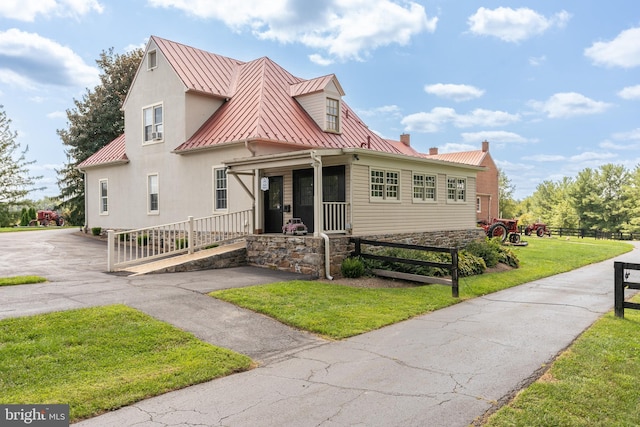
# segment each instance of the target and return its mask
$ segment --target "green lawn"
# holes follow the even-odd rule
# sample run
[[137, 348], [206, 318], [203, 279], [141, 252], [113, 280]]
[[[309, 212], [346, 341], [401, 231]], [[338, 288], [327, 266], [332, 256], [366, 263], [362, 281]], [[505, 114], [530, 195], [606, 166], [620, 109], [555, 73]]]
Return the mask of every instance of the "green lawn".
[[587, 239], [555, 239], [528, 238], [529, 246], [513, 248], [521, 262], [520, 268], [510, 271], [463, 278], [460, 281], [460, 299], [452, 298], [450, 287], [435, 285], [401, 288], [358, 288], [314, 281], [294, 281], [242, 288], [214, 291], [209, 295], [270, 316], [286, 324], [331, 338], [340, 339], [365, 332], [454, 304], [463, 300], [483, 295], [613, 257], [631, 250], [633, 246], [625, 242]]
[[0, 286], [9, 286], [18, 285], [40, 283], [48, 281], [45, 277], [35, 276], [29, 275], [31, 276], [16, 276], [4, 278], [0, 278]]
[[200, 341], [192, 335], [126, 306], [110, 306], [66, 311], [34, 316], [0, 320], [0, 404], [70, 403], [70, 417], [72, 422], [124, 406], [146, 398], [250, 368], [252, 363], [248, 357]]
[[[514, 400], [491, 417], [485, 425], [490, 427], [535, 426], [585, 426], [640, 426], [640, 318], [640, 311], [625, 309], [625, 319], [616, 318], [612, 312], [604, 316], [576, 340], [574, 344], [555, 361], [549, 371], [536, 382], [519, 394]], [[634, 298], [635, 302], [640, 302], [640, 298]]]

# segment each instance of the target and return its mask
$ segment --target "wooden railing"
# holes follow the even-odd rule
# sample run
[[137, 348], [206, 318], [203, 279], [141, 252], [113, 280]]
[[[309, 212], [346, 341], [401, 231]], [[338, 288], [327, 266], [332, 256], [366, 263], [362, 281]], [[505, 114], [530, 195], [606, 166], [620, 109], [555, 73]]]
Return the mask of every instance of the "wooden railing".
[[640, 310], [640, 304], [625, 301], [625, 288], [637, 290], [640, 289], [640, 283], [627, 281], [629, 273], [624, 270], [640, 270], [640, 264], [619, 262], [614, 262], [614, 308], [615, 316], [618, 317], [624, 318], [624, 312], [625, 308]]
[[345, 233], [347, 229], [347, 208], [348, 204], [345, 202], [323, 202], [323, 215], [324, 221], [323, 228], [325, 233]]
[[191, 216], [185, 221], [131, 230], [119, 231], [108, 230], [108, 271], [111, 272], [123, 267], [169, 256], [184, 253], [192, 253], [196, 250], [246, 236], [253, 227], [253, 209], [238, 212], [195, 219]]

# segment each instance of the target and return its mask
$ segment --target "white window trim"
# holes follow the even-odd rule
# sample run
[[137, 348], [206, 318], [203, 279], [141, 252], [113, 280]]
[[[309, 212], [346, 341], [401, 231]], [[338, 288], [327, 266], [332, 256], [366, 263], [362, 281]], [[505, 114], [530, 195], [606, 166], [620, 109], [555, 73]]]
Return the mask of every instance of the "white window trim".
[[[159, 204], [160, 199], [159, 195], [160, 191], [159, 173], [147, 173], [146, 184], [147, 189], [146, 194], [146, 207], [148, 215], [159, 215], [160, 211], [160, 202]], [[157, 187], [158, 203], [157, 210], [151, 210], [151, 204], [150, 195], [151, 197], [150, 178], [152, 176], [156, 176], [157, 180]]]
[[[412, 199], [413, 203], [437, 203], [438, 197], [438, 178], [437, 174], [416, 172], [412, 172], [411, 179], [411, 189]], [[423, 198], [425, 199], [415, 198], [414, 183], [414, 175], [421, 175], [426, 178], [427, 176], [434, 177], [434, 199]], [[425, 186], [424, 189], [429, 188]]]
[[[158, 67], [158, 57], [157, 50], [153, 49], [155, 50], [150, 50], [147, 54], [147, 71], [151, 71]], [[152, 56], [155, 58], [155, 63], [154, 65], [150, 65], [150, 60]]]
[[[401, 203], [401, 182], [402, 178], [400, 170], [375, 167], [369, 167], [369, 179], [368, 184], [369, 198], [370, 202], [383, 203]], [[383, 172], [384, 174], [383, 193], [382, 197], [373, 196], [372, 192], [371, 173], [374, 171]], [[397, 189], [397, 198], [387, 198], [387, 186], [386, 182], [387, 178], [387, 173], [396, 173], [398, 178]]]
[[[341, 100], [338, 98], [330, 96], [326, 96], [325, 99], [325, 131], [332, 133], [341, 133]], [[335, 101], [337, 104], [336, 127], [336, 129], [329, 129], [329, 122], [328, 117], [329, 115], [327, 111], [328, 105], [329, 100]]]
[[213, 199], [213, 212], [218, 213], [224, 213], [228, 212], [229, 206], [229, 177], [226, 173], [226, 202], [227, 208], [217, 208], [217, 181], [216, 172], [219, 170], [225, 170], [227, 166], [221, 165], [217, 165], [212, 167], [212, 177]]
[[[465, 204], [469, 201], [468, 184], [468, 178], [463, 176], [447, 176], [446, 181], [446, 202], [453, 204]], [[449, 198], [449, 179], [455, 179], [457, 184], [459, 180], [464, 180], [465, 186], [464, 190], [465, 194], [464, 200], [459, 200], [457, 190], [456, 191], [456, 197], [454, 201]]]
[[[98, 193], [99, 211], [99, 215], [105, 215], [103, 216], [109, 215], [109, 198], [108, 179], [100, 179], [98, 183], [99, 184]], [[103, 210], [102, 182], [106, 183], [107, 187], [107, 197], [106, 195], [107, 203], [107, 210]]]
[[481, 197], [477, 196], [476, 199], [476, 211], [477, 213], [481, 213], [482, 212], [481, 205], [482, 207]]
[[[163, 102], [157, 102], [159, 103], [150, 104], [142, 107], [141, 121], [142, 141], [143, 146], [156, 144], [163, 143], [165, 138], [165, 108]], [[153, 115], [153, 109], [158, 106], [162, 107], [162, 134], [161, 138], [157, 139], [152, 139], [145, 142], [145, 124], [144, 111], [148, 109], [152, 109], [152, 117]], [[155, 122], [152, 127], [156, 126]]]

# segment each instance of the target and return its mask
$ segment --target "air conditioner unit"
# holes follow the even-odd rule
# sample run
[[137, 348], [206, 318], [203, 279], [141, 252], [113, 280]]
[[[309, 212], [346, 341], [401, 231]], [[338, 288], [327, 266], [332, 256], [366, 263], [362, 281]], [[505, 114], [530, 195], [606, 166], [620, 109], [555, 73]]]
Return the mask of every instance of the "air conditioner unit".
[[161, 132], [152, 132], [152, 139], [155, 140], [161, 140], [163, 136], [163, 133]]

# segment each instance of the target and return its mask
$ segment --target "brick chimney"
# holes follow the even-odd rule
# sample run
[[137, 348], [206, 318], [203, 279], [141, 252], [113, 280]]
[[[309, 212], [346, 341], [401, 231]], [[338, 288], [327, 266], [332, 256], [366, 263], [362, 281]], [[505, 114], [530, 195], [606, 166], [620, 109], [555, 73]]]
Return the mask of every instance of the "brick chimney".
[[400, 135], [400, 140], [404, 145], [409, 146], [410, 146], [410, 134], [404, 133]]
[[488, 152], [489, 150], [489, 142], [485, 140], [485, 141], [482, 142], [482, 152]]
[[436, 147], [431, 147], [429, 150], [429, 155], [437, 155], [438, 153], [438, 148]]

